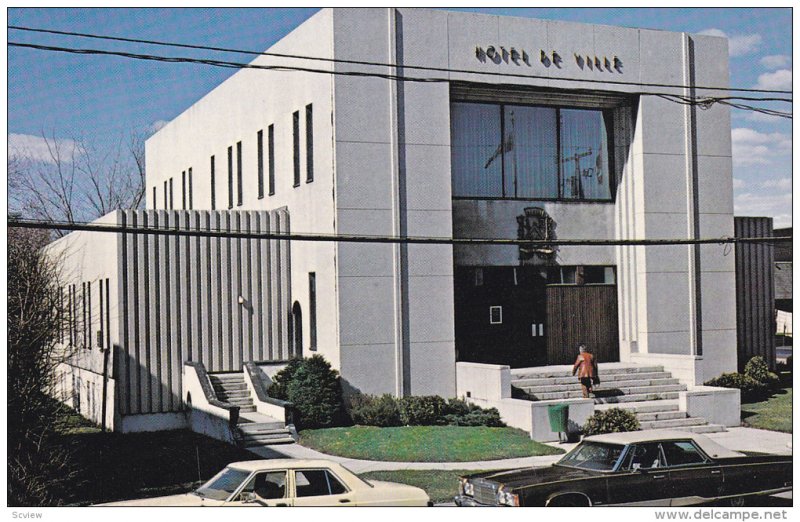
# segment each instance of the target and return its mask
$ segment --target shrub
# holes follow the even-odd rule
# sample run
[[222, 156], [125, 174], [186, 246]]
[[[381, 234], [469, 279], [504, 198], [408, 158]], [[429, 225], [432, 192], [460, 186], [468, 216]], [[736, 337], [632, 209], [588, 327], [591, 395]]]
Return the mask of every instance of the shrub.
[[271, 396], [294, 403], [295, 425], [299, 429], [332, 427], [341, 424], [343, 415], [343, 402], [339, 375], [321, 355], [317, 354], [309, 358], [291, 360], [285, 368], [276, 374], [269, 392]]
[[717, 377], [706, 382], [705, 385], [727, 388], [739, 389], [743, 400], [755, 399], [763, 396], [766, 390], [766, 385], [757, 381], [750, 376], [733, 372], [735, 373], [725, 373]]
[[473, 426], [504, 427], [505, 425], [500, 416], [499, 411], [495, 408], [491, 408], [485, 409], [478, 406], [459, 399], [449, 399], [447, 403], [444, 418], [444, 424], [460, 426]]
[[368, 426], [388, 427], [401, 426], [400, 409], [396, 400], [391, 394], [386, 394], [378, 396], [358, 394], [353, 396], [349, 400], [349, 411], [352, 421], [356, 424]]
[[634, 413], [629, 411], [618, 408], [613, 408], [606, 410], [597, 410], [593, 414], [586, 422], [583, 427], [583, 432], [585, 436], [606, 433], [626, 432], [639, 430], [640, 427], [639, 422]]
[[444, 399], [438, 396], [410, 396], [399, 399], [401, 421], [403, 425], [437, 425], [444, 424], [444, 416], [446, 407], [446, 403]]
[[769, 368], [763, 357], [759, 356], [753, 356], [746, 364], [744, 370], [744, 375], [748, 376], [760, 383], [766, 383], [768, 379]]

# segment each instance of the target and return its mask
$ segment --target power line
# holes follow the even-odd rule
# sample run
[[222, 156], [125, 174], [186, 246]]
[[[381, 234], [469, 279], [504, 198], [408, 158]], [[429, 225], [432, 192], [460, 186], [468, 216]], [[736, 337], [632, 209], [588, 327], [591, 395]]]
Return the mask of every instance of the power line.
[[185, 229], [176, 227], [163, 227], [159, 228], [82, 222], [55, 222], [40, 220], [14, 219], [8, 221], [8, 226], [21, 228], [116, 233], [143, 235], [269, 240], [278, 240], [312, 242], [361, 243], [387, 244], [470, 245], [521, 246], [535, 247], [570, 246], [658, 246], [753, 243], [767, 243], [791, 241], [791, 236], [737, 238], [729, 237], [694, 239], [555, 239], [541, 240], [486, 238], [455, 238], [431, 237], [324, 234], [265, 232], [253, 232], [238, 230]]
[[[482, 72], [471, 70], [412, 65], [321, 57], [264, 51], [259, 51], [173, 42], [144, 39], [120, 37], [90, 33], [75, 32], [13, 25], [8, 25], [9, 29], [23, 31], [103, 40], [145, 44], [157, 46], [172, 47], [200, 50], [208, 50], [221, 52], [294, 59], [356, 65], [363, 65], [425, 71], [474, 74], [486, 74], [496, 76], [543, 79], [559, 81], [577, 81], [581, 82], [626, 85], [631, 85], [645, 87], [686, 88], [690, 86], [678, 84], [630, 82], [615, 80], [575, 79], [567, 78], [557, 78], [540, 75], [530, 75], [518, 73]], [[711, 90], [762, 93], [792, 94], [792, 90], [776, 90], [748, 88], [694, 86], [690, 87], [699, 90]]]
[[[278, 65], [260, 65], [247, 63], [185, 57], [166, 56], [83, 48], [73, 48], [13, 42], [8, 42], [9, 46], [35, 49], [45, 51], [60, 52], [83, 55], [93, 55], [116, 56], [134, 59], [172, 63], [188, 63], [235, 69], [252, 69], [287, 72], [292, 71], [334, 75], [361, 77], [374, 77], [397, 81], [429, 83], [451, 83], [451, 78], [413, 77], [395, 74], [359, 71], [344, 71], [317, 69], [308, 67]], [[645, 92], [626, 92], [626, 95], [659, 96], [670, 101], [681, 103], [695, 104], [707, 108], [716, 103], [723, 103], [731, 105], [730, 100], [781, 101], [791, 102], [791, 99], [765, 99], [753, 97], [733, 96], [719, 98], [713, 97], [704, 97], [700, 98], [688, 96], [682, 97], [682, 100], [674, 99], [676, 95], [669, 93]], [[562, 79], [570, 81], [596, 83], [615, 83], [597, 80], [590, 81], [586, 80]], [[738, 108], [745, 110], [760, 110], [756, 108], [747, 109], [745, 105], [739, 104]], [[584, 89], [573, 89], [574, 92], [591, 92]], [[792, 117], [787, 113], [775, 113], [784, 117]], [[523, 76], [527, 78], [546, 78], [535, 76]], [[471, 73], [476, 74], [493, 75], [493, 73]]]

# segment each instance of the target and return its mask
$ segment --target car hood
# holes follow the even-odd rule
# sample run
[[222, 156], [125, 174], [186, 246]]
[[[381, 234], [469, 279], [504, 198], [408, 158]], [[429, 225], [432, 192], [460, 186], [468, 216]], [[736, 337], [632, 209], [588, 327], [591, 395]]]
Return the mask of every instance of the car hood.
[[191, 494], [180, 494], [167, 496], [150, 498], [130, 500], [101, 504], [98, 506], [160, 506], [165, 507], [170, 506], [189, 507], [194, 506], [217, 505], [221, 502], [209, 499], [205, 499], [197, 495]]
[[595, 477], [601, 474], [597, 471], [585, 470], [563, 466], [552, 465], [544, 467], [524, 468], [501, 471], [487, 472], [466, 476], [471, 480], [481, 479], [502, 484], [509, 488], [560, 481], [573, 480]]
[[377, 489], [385, 489], [390, 490], [395, 494], [401, 493], [413, 498], [419, 496], [429, 497], [423, 489], [413, 486], [397, 483], [368, 479], [369, 484], [373, 485]]

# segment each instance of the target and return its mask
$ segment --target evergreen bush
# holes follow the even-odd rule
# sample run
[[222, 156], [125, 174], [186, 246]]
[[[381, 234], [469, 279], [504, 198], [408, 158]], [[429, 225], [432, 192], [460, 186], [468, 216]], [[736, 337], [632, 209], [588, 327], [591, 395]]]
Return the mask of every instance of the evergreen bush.
[[639, 422], [634, 413], [629, 411], [618, 408], [612, 408], [607, 410], [596, 410], [583, 426], [583, 432], [585, 436], [607, 433], [626, 432], [639, 430], [640, 427]]
[[271, 396], [294, 403], [295, 424], [298, 429], [328, 428], [342, 424], [344, 408], [339, 374], [322, 355], [316, 354], [309, 358], [292, 359], [285, 368], [276, 374], [269, 392]]

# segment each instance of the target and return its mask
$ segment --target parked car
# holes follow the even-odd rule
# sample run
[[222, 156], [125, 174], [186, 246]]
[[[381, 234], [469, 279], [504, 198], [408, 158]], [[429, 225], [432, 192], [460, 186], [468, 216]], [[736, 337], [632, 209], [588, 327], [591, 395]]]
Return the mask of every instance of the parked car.
[[362, 479], [338, 463], [322, 460], [273, 459], [238, 462], [229, 465], [195, 491], [186, 494], [103, 504], [107, 506], [428, 506], [433, 504], [424, 490], [406, 485], [380, 481]]
[[749, 456], [723, 447], [705, 436], [671, 430], [651, 430], [589, 436], [552, 466], [480, 473], [461, 478], [460, 494], [454, 498], [458, 506], [595, 506], [604, 505], [687, 506], [722, 500], [740, 506], [746, 496], [772, 494], [790, 490], [792, 485], [792, 456]]

